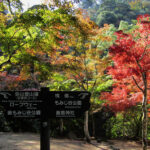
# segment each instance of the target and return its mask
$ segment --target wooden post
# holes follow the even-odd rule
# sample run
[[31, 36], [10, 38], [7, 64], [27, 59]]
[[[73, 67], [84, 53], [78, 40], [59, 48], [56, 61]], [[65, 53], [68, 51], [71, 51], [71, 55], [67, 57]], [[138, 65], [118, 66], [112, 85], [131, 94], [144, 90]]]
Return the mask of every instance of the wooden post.
[[40, 133], [41, 131], [40, 138], [40, 150], [50, 150], [50, 135], [49, 124], [49, 120], [42, 120], [41, 118], [41, 129]]
[[[42, 110], [41, 120], [41, 124], [40, 137], [40, 150], [50, 150], [50, 133], [49, 124], [49, 120], [47, 116], [46, 109], [43, 109], [46, 107], [46, 103], [43, 103], [42, 107], [41, 111]], [[41, 97], [43, 101], [46, 101], [46, 97], [47, 99], [49, 89], [47, 88], [41, 88]]]

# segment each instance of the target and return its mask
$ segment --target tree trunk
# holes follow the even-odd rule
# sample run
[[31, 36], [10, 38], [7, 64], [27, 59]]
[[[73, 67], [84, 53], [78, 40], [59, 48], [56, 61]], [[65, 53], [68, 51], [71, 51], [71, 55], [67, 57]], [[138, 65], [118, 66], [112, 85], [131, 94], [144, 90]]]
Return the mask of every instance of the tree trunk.
[[89, 143], [91, 142], [91, 139], [89, 134], [88, 123], [88, 111], [85, 112], [84, 121], [84, 132], [86, 141]]
[[142, 144], [143, 150], [147, 150], [148, 143], [147, 142], [147, 123], [148, 119], [147, 112], [147, 89], [145, 89], [144, 92], [144, 94], [142, 106], [142, 114], [143, 112], [142, 121]]
[[95, 124], [94, 115], [92, 113], [91, 117], [92, 115], [92, 136], [95, 137]]

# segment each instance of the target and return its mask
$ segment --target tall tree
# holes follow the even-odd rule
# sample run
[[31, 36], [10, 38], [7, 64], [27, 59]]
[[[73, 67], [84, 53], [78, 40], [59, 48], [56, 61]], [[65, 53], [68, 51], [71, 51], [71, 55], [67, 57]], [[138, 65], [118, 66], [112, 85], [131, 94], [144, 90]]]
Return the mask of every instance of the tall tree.
[[142, 122], [142, 138], [143, 150], [147, 150], [147, 126], [148, 116], [147, 112], [149, 93], [148, 91], [150, 86], [149, 82], [150, 76], [150, 24], [150, 20], [149, 22], [150, 16], [148, 15], [142, 15], [137, 18], [137, 24], [136, 29], [135, 29], [130, 33], [124, 33], [121, 31], [116, 32], [117, 38], [116, 42], [115, 43], [110, 49], [110, 54], [114, 62], [113, 66], [108, 68], [108, 73], [112, 75], [112, 76], [115, 81], [114, 87], [112, 91], [112, 93], [105, 93], [103, 96], [104, 99], [106, 99], [106, 104], [108, 104], [115, 111], [120, 111], [125, 110], [125, 109], [137, 104], [138, 103], [142, 103], [142, 115], [143, 113]]
[[[1, 13], [0, 18], [1, 19], [0, 38], [1, 38], [0, 45], [1, 54], [0, 59], [0, 67], [1, 71], [7, 71], [9, 75], [16, 70], [15, 75], [19, 75], [22, 79], [27, 80], [27, 79], [34, 80], [40, 87], [40, 83], [50, 78], [51, 72], [56, 69], [60, 67], [52, 63], [55, 57], [59, 58], [63, 52], [66, 48], [67, 41], [71, 41], [67, 37], [70, 35], [74, 36], [74, 33], [78, 32], [78, 35], [85, 37], [86, 35], [86, 31], [80, 24], [80, 22], [75, 15], [72, 15], [73, 9], [71, 12], [71, 7], [66, 4], [66, 10], [62, 7], [51, 10], [47, 7], [43, 5], [39, 6], [35, 6], [29, 9], [23, 13], [15, 13], [15, 15]], [[1, 3], [1, 10], [4, 10], [8, 7], [9, 3]]]
[[[70, 48], [68, 52], [63, 54], [62, 53], [62, 57], [56, 57], [55, 61], [53, 62], [59, 64], [63, 63], [65, 68], [65, 72], [64, 72], [69, 79], [74, 79], [78, 86], [78, 89], [81, 90], [89, 91], [94, 95], [93, 93], [98, 89], [98, 85], [107, 82], [108, 83], [104, 76], [104, 71], [109, 64], [110, 63], [110, 59], [108, 59], [106, 49], [111, 45], [113, 40], [112, 35], [114, 31], [114, 26], [111, 26], [105, 25], [105, 27], [100, 29], [86, 16], [79, 12], [78, 17], [81, 22], [80, 27], [84, 29], [86, 33], [86, 37], [82, 38], [79, 31], [75, 33], [74, 32], [74, 36], [71, 36], [70, 41], [68, 44]], [[85, 114], [84, 125], [84, 129], [85, 137], [88, 142], [90, 142], [90, 137], [88, 129], [88, 110]], [[112, 85], [110, 84], [109, 84], [110, 87]]]

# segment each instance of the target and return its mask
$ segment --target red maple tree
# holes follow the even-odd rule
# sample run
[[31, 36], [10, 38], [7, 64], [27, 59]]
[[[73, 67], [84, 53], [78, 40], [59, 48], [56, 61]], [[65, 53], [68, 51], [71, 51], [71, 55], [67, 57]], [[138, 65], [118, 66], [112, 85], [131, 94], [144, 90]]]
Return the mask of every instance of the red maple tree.
[[112, 110], [116, 112], [118, 111], [122, 111], [128, 108], [137, 104], [138, 103], [142, 103], [142, 111], [143, 115], [142, 124], [142, 134], [143, 150], [147, 150], [147, 122], [148, 118], [147, 107], [148, 103], [150, 103], [148, 100], [150, 97], [150, 93], [149, 95], [148, 91], [150, 88], [150, 32], [150, 15], [140, 15], [137, 19], [137, 28], [132, 31], [133, 32], [127, 33], [122, 32], [124, 31], [119, 31], [115, 33], [117, 37], [115, 44], [111, 47], [109, 52], [111, 56], [114, 63], [113, 66], [110, 67], [106, 70], [108, 70], [108, 74], [112, 75], [113, 78], [115, 82], [113, 86], [113, 89], [111, 93], [103, 93], [102, 96], [103, 99], [106, 99], [106, 105], [109, 105]]

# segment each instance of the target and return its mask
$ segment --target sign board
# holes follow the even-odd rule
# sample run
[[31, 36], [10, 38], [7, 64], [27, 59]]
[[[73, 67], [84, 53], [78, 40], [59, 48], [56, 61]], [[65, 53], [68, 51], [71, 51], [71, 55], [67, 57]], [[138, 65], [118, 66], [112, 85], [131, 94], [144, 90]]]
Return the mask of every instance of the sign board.
[[46, 108], [46, 114], [51, 118], [73, 118], [80, 117], [84, 112], [90, 108], [90, 98], [91, 94], [89, 92], [81, 91], [53, 91], [55, 92], [50, 92], [49, 95], [50, 98], [47, 98], [45, 102], [45, 106], [42, 108]]
[[42, 100], [38, 99], [39, 93], [38, 91], [0, 91], [0, 104], [4, 107], [5, 111], [5, 114], [9, 117], [22, 117], [20, 118], [26, 117], [27, 119], [27, 117], [31, 118], [40, 117], [41, 113], [41, 106]]
[[40, 149], [43, 150], [49, 150], [50, 147], [49, 132], [48, 118], [73, 118], [80, 117], [85, 111], [89, 109], [90, 105], [90, 98], [91, 94], [89, 92], [81, 91], [72, 91], [74, 92], [66, 91], [55, 91], [53, 92], [48, 90], [50, 89], [47, 88], [42, 88], [41, 91], [0, 91], [0, 105], [4, 107], [4, 111], [5, 113], [8, 117], [27, 118], [32, 118], [39, 117], [41, 118], [41, 122], [40, 143]]
[[12, 117], [23, 118], [23, 117], [28, 118], [33, 118], [42, 117], [40, 116], [47, 118], [73, 118], [80, 117], [85, 111], [89, 109], [90, 105], [90, 95], [92, 95], [88, 92], [82, 91], [50, 91], [46, 88], [44, 88], [40, 91], [0, 91], [0, 105], [4, 106], [5, 113], [8, 117]]

